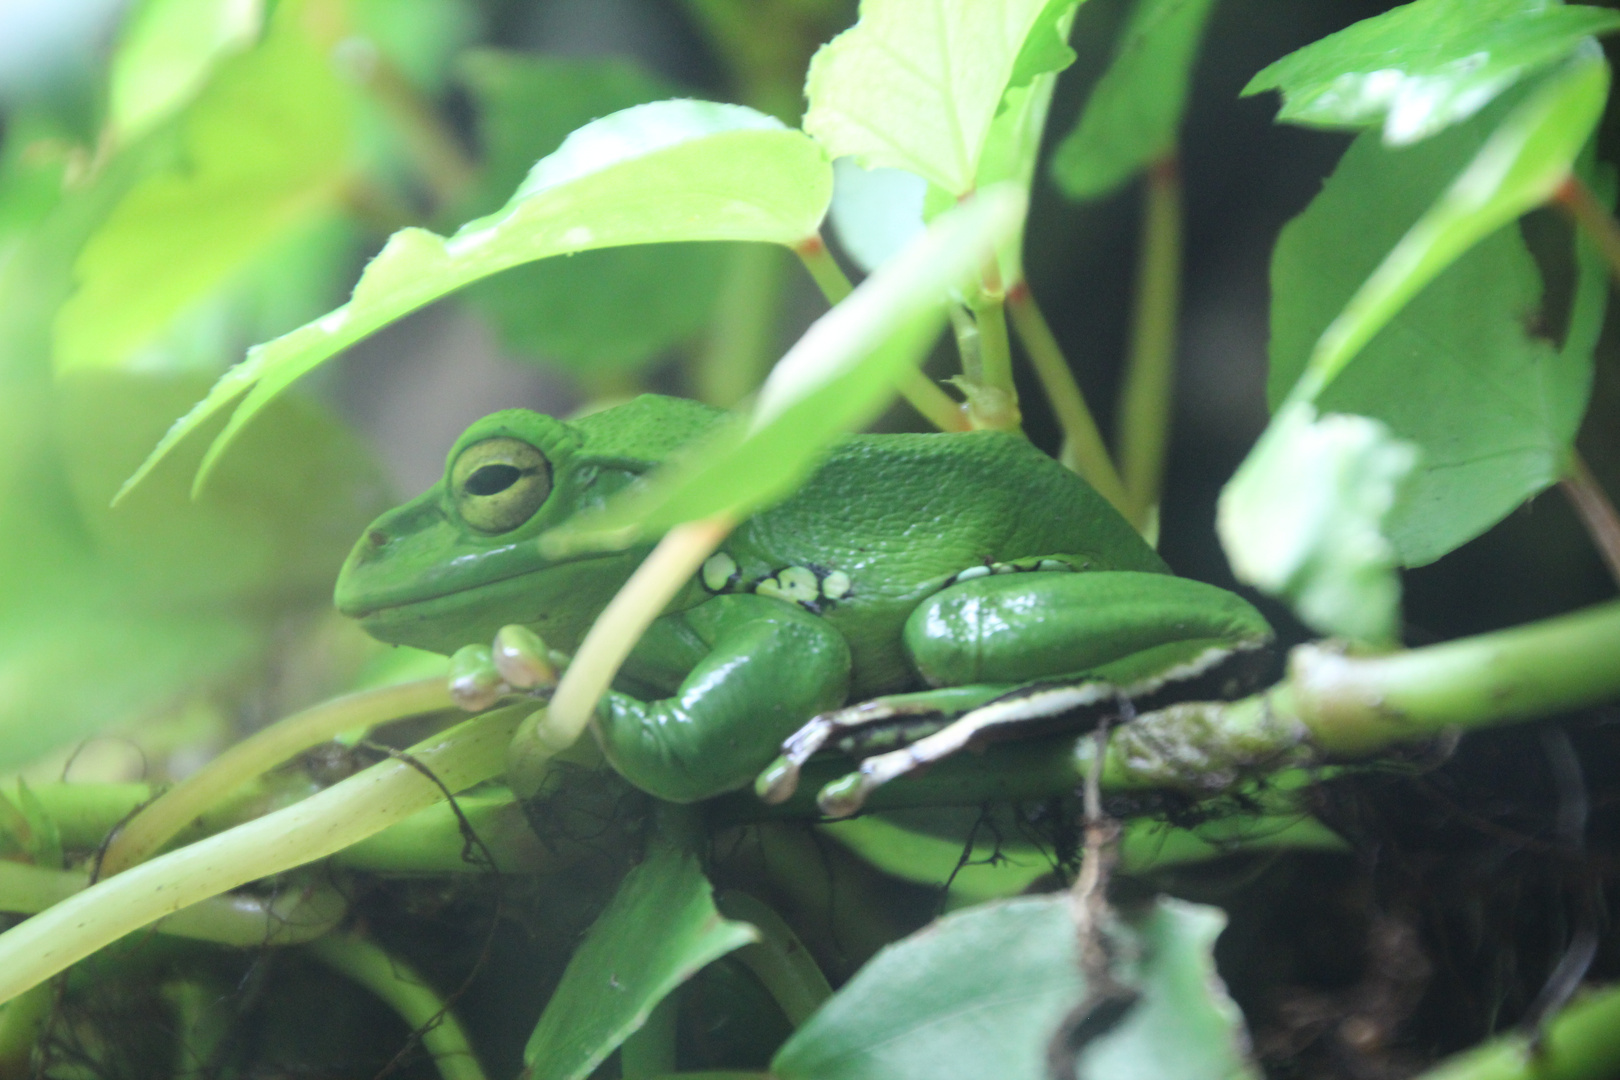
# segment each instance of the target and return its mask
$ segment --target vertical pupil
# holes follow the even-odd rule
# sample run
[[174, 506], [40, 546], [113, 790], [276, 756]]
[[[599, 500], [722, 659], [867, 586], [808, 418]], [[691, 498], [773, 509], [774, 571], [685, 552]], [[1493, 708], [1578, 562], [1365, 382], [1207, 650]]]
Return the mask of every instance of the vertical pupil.
[[465, 484], [466, 493], [477, 496], [489, 496], [505, 490], [518, 481], [522, 474], [521, 470], [515, 466], [507, 464], [490, 464], [478, 468], [468, 478]]

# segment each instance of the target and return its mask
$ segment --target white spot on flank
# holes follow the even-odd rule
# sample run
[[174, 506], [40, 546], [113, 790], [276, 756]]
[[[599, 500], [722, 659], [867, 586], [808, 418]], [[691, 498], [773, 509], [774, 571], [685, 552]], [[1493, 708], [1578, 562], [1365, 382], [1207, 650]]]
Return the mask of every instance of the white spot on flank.
[[591, 242], [594, 235], [592, 230], [585, 226], [575, 226], [565, 231], [561, 238], [561, 242], [565, 247], [580, 248]]
[[703, 565], [701, 575], [704, 586], [711, 592], [721, 592], [731, 583], [738, 570], [735, 560], [725, 552], [720, 552], [711, 556]]
[[320, 318], [317, 324], [320, 330], [329, 334], [334, 334], [340, 331], [346, 324], [348, 320], [348, 313], [346, 308], [340, 308]]

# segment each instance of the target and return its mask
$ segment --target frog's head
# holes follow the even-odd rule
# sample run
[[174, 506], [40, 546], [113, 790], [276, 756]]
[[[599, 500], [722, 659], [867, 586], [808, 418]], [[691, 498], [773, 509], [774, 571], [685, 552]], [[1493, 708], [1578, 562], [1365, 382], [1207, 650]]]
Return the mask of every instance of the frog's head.
[[542, 556], [536, 538], [581, 509], [598, 503], [635, 477], [636, 463], [586, 453], [580, 430], [557, 419], [525, 410], [507, 410], [473, 423], [449, 452], [445, 475], [431, 490], [375, 520], [352, 550], [336, 582], [335, 605], [380, 640], [448, 653], [468, 643], [488, 642], [500, 627], [514, 622], [532, 627], [553, 647], [572, 650], [581, 634], [634, 567], [644, 551], [590, 554], [557, 562]]

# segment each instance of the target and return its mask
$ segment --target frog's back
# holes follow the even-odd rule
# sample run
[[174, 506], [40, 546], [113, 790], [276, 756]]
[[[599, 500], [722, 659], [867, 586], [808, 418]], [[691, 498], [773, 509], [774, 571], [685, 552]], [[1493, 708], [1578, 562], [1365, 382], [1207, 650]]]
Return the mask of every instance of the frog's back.
[[[835, 623], [850, 641], [857, 662], [856, 689], [863, 694], [895, 687], [909, 671], [900, 650], [900, 630], [914, 606], [966, 568], [1029, 558], [1067, 556], [1076, 569], [1166, 571], [1164, 563], [1119, 514], [1087, 484], [1022, 438], [993, 431], [964, 434], [908, 434], [853, 436], [838, 445], [820, 470], [790, 499], [743, 524], [726, 547], [737, 568], [732, 587], [749, 588], [796, 567], [814, 574], [819, 594], [808, 603]], [[799, 572], [794, 583], [810, 580]]]

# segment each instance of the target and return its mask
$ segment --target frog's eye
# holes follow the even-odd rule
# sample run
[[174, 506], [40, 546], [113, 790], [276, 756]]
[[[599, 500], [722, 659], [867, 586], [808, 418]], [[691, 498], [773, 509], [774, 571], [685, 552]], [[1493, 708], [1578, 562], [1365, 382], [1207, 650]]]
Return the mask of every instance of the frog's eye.
[[461, 452], [451, 471], [451, 490], [457, 511], [464, 522], [476, 530], [487, 533], [502, 533], [523, 525], [544, 502], [551, 490], [551, 467], [544, 454], [529, 443], [509, 437], [498, 437], [473, 444]]

